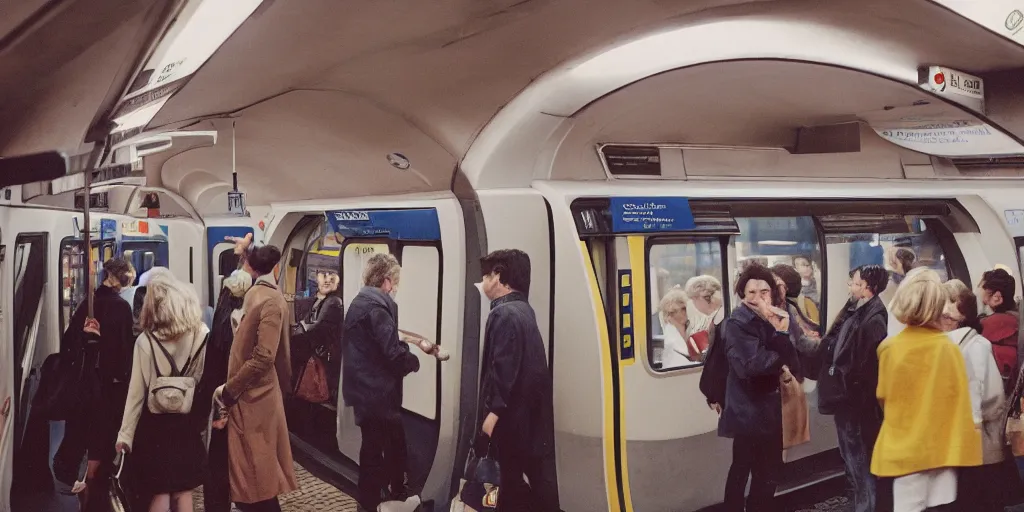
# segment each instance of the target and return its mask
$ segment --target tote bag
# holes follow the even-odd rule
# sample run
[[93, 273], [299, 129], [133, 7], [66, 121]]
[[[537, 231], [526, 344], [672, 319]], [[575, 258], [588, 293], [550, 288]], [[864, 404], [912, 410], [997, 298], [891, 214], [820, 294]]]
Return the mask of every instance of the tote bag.
[[810, 441], [809, 414], [807, 399], [802, 387], [795, 377], [786, 369], [780, 377], [780, 388], [782, 400], [783, 448], [787, 449]]

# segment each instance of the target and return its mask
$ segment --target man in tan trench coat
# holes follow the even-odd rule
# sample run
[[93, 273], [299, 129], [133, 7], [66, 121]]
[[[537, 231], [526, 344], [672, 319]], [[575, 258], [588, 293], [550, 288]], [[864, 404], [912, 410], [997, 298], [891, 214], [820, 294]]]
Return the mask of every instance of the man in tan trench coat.
[[264, 246], [247, 251], [242, 268], [253, 276], [255, 282], [244, 297], [243, 308], [244, 314], [234, 338], [229, 358], [227, 382], [217, 392], [228, 411], [227, 424], [229, 479], [232, 499], [243, 512], [280, 512], [278, 496], [297, 489], [282, 394], [282, 384], [290, 381], [287, 305], [273, 278], [273, 271], [282, 256], [275, 246]]

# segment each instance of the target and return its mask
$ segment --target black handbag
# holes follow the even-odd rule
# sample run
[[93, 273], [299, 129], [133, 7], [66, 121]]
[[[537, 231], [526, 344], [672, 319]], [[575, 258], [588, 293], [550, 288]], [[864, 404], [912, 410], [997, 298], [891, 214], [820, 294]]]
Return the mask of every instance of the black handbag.
[[483, 456], [477, 458], [475, 446], [470, 448], [464, 473], [464, 480], [459, 495], [459, 499], [467, 509], [480, 512], [496, 510], [499, 496], [500, 472], [499, 464], [492, 454], [493, 443], [489, 439], [479, 440], [477, 444], [482, 444], [481, 441], [486, 441], [486, 447], [482, 450]]
[[81, 417], [91, 405], [99, 392], [98, 376], [94, 370], [98, 349], [91, 350], [84, 347], [78, 347], [48, 356], [43, 365], [41, 386], [36, 396], [34, 407], [45, 419], [53, 421], [69, 420]]

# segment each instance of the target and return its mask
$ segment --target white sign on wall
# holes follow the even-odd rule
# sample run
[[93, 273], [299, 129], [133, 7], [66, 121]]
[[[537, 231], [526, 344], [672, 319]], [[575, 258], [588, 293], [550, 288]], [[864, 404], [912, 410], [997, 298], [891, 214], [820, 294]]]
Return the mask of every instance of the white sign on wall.
[[984, 87], [982, 78], [953, 69], [939, 66], [930, 66], [919, 71], [919, 85], [924, 89], [929, 90], [947, 99], [968, 107], [976, 112], [984, 114]]

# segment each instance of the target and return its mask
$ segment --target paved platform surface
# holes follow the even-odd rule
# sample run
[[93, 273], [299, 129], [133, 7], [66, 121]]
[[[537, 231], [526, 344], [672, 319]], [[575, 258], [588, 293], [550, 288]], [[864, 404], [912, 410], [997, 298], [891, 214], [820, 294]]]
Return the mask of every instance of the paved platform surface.
[[[322, 511], [339, 512], [356, 512], [357, 505], [354, 499], [333, 486], [317, 478], [296, 462], [294, 466], [297, 479], [300, 487], [298, 491], [281, 496], [280, 501], [284, 512], [318, 512]], [[194, 512], [204, 512], [202, 488], [201, 487], [194, 492]], [[234, 507], [232, 511], [238, 511]]]

